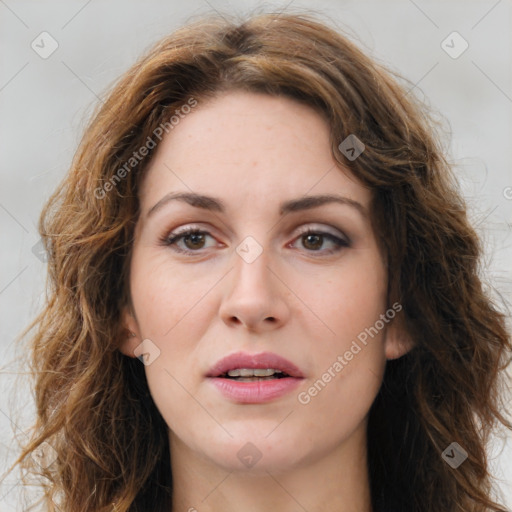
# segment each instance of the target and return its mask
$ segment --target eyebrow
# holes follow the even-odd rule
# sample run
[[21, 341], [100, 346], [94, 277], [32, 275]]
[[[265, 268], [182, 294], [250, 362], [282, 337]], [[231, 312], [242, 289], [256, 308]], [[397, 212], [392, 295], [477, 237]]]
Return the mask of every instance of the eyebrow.
[[[338, 195], [332, 194], [321, 194], [323, 195], [307, 196], [297, 199], [289, 200], [281, 203], [279, 212], [281, 216], [289, 213], [312, 209], [330, 203], [336, 203], [352, 207], [358, 211], [362, 216], [367, 217], [368, 213], [365, 207], [360, 203], [352, 199]], [[216, 212], [225, 213], [226, 209], [226, 205], [221, 199], [191, 192], [171, 192], [166, 195], [150, 208], [146, 215], [147, 218], [172, 201], [182, 201], [194, 207]]]

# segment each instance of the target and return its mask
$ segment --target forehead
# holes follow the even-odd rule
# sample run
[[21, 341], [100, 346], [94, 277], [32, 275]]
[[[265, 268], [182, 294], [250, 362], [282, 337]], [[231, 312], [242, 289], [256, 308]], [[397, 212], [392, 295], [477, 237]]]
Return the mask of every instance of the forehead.
[[204, 103], [200, 103], [187, 114], [181, 116], [179, 122], [164, 136], [148, 169], [141, 190], [141, 207], [146, 211], [165, 194], [172, 191], [188, 191], [225, 198], [227, 205], [237, 210], [245, 208], [274, 208], [273, 203], [310, 194], [340, 193], [368, 207], [371, 193], [347, 169], [342, 169], [332, 156], [329, 126], [322, 116], [311, 108], [288, 98], [239, 91], [224, 93]]

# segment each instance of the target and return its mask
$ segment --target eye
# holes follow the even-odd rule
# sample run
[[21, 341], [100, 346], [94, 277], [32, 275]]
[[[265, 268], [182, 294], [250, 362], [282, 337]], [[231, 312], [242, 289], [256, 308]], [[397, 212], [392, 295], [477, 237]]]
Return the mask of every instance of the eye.
[[[302, 245], [310, 252], [318, 252], [330, 254], [340, 251], [341, 249], [350, 245], [349, 241], [334, 235], [328, 232], [316, 229], [309, 228], [302, 232], [297, 240], [302, 241]], [[327, 239], [331, 244], [331, 249], [325, 250], [320, 250]]]
[[[207, 237], [214, 239], [209, 232], [195, 227], [191, 226], [182, 230], [171, 233], [161, 240], [162, 244], [166, 246], [171, 246], [174, 251], [190, 255], [197, 253], [201, 250], [207, 248], [206, 243]], [[323, 254], [332, 254], [341, 250], [342, 248], [350, 246], [350, 242], [331, 233], [317, 229], [308, 228], [300, 234], [296, 240], [301, 240], [303, 245], [307, 250], [307, 252], [317, 252]], [[326, 250], [321, 250], [327, 240], [331, 244], [331, 248]]]
[[[213, 238], [208, 231], [200, 230], [194, 227], [190, 227], [181, 231], [172, 233], [163, 239], [162, 243], [167, 246], [172, 246], [173, 250], [183, 253], [192, 253], [205, 248], [205, 243], [206, 237]], [[180, 241], [184, 243], [185, 247], [179, 245]]]

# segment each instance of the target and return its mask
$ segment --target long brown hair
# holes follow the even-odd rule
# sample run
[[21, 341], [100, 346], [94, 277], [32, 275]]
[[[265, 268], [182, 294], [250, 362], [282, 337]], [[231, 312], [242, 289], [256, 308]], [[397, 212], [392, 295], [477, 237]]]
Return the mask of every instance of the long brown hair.
[[[33, 374], [37, 416], [32, 436], [17, 462], [31, 474], [42, 474], [48, 511], [80, 512], [120, 511], [170, 510], [172, 483], [167, 428], [150, 395], [142, 363], [121, 354], [117, 347], [124, 335], [119, 311], [130, 300], [127, 282], [134, 225], [139, 212], [138, 189], [152, 154], [126, 167], [135, 152], [192, 97], [200, 103], [222, 91], [243, 90], [289, 97], [315, 108], [330, 126], [333, 157], [373, 191], [372, 220], [388, 262], [390, 304], [399, 300], [414, 347], [406, 356], [388, 362], [381, 389], [370, 411], [368, 431], [368, 463], [374, 511], [458, 512], [506, 511], [494, 501], [485, 449], [490, 433], [500, 424], [512, 427], [502, 411], [502, 378], [512, 347], [504, 316], [483, 289], [480, 274], [481, 245], [469, 222], [444, 150], [425, 106], [407, 93], [390, 71], [358, 49], [347, 37], [309, 14], [258, 14], [243, 20], [209, 17], [193, 22], [159, 42], [122, 77], [97, 110], [83, 138], [68, 174], [44, 207], [39, 227], [48, 255], [49, 290], [45, 308], [32, 324], [30, 367]], [[347, 159], [337, 146], [352, 133], [365, 144], [365, 150], [356, 160]], [[455, 470], [443, 458], [441, 453], [455, 441], [468, 453], [468, 458]], [[46, 441], [57, 459], [44, 468], [30, 456]]]

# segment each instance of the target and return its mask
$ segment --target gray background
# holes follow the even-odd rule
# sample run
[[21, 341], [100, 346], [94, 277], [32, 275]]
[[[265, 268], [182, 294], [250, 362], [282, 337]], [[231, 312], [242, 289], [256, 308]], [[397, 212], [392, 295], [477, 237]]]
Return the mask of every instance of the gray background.
[[[21, 353], [14, 340], [39, 309], [44, 295], [45, 265], [31, 250], [39, 239], [36, 227], [41, 206], [67, 170], [87, 120], [102, 93], [152, 43], [197, 14], [219, 11], [244, 13], [257, 7], [281, 9], [290, 3], [290, 9], [319, 11], [349, 33], [364, 49], [409, 80], [412, 92], [429, 103], [442, 120], [447, 143], [475, 224], [485, 240], [487, 278], [499, 301], [512, 299], [512, 185], [512, 61], [511, 57], [512, 3], [506, 0], [452, 1], [405, 0], [399, 1], [360, 1], [274, 2], [194, 0], [184, 4], [173, 1], [96, 0], [82, 1], [30, 1], [0, 0], [0, 177], [0, 232], [2, 237], [0, 276], [0, 348], [4, 357], [0, 375], [0, 510], [22, 510], [14, 503], [19, 491], [16, 471], [2, 481], [2, 475], [16, 454], [13, 431], [22, 439], [34, 413], [28, 386], [14, 379], [21, 372], [14, 358]], [[491, 466], [500, 483], [501, 502], [512, 508], [512, 438], [496, 437], [490, 450]], [[440, 45], [451, 32], [458, 31], [470, 47], [456, 59], [449, 56]], [[46, 30], [60, 45], [53, 54], [44, 60], [30, 46]]]

